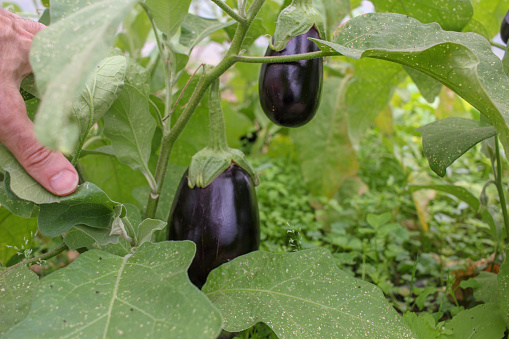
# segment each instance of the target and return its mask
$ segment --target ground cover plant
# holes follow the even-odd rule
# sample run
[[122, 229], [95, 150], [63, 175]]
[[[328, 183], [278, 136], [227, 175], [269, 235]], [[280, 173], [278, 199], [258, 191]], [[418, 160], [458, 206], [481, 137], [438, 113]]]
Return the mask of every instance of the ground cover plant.
[[[268, 337], [291, 338], [503, 338], [509, 325], [509, 264], [505, 259], [509, 223], [506, 200], [506, 154], [509, 149], [507, 60], [496, 57], [492, 47], [503, 53], [506, 46], [492, 42], [509, 7], [509, 1], [371, 1], [375, 12], [358, 16], [359, 1], [254, 0], [250, 1], [114, 0], [77, 1], [51, 0], [40, 20], [49, 26], [35, 37], [30, 55], [34, 76], [27, 77], [20, 87], [40, 141], [67, 155], [82, 177], [77, 192], [67, 197], [55, 197], [32, 180], [6, 148], [0, 145], [0, 335], [5, 338], [52, 337], [135, 337], [214, 338], [218, 337], [259, 338]], [[234, 164], [247, 180], [248, 191], [257, 184], [260, 240], [240, 238], [249, 250], [215, 263], [204, 284], [187, 276], [194, 259], [220, 255], [195, 251], [209, 248], [200, 242], [167, 240], [167, 223], [176, 222], [171, 208], [190, 196], [182, 191], [204, 192]], [[321, 102], [314, 116], [289, 125], [276, 118], [286, 107], [259, 103], [274, 93], [257, 85], [266, 78], [265, 69], [312, 64], [322, 73], [314, 91], [297, 90], [288, 112], [297, 112], [304, 93], [314, 95], [303, 103]], [[305, 48], [289, 54], [270, 52], [283, 49], [292, 38], [309, 32], [314, 25], [317, 34], [300, 42]], [[214, 193], [190, 197], [205, 209], [192, 223], [210, 218]], [[199, 52], [212, 46], [221, 51], [214, 65], [203, 65]], [[251, 199], [233, 199], [239, 221]], [[271, 81], [284, 88], [301, 79]], [[258, 222], [235, 225], [248, 228], [257, 232]], [[183, 221], [190, 213], [177, 216]]]

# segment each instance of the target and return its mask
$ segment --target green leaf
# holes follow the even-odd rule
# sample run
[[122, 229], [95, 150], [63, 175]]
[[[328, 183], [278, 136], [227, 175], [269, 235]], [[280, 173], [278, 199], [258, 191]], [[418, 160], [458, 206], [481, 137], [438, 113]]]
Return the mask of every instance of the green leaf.
[[507, 76], [509, 73], [509, 54], [507, 52], [507, 47], [502, 60], [503, 64], [504, 70]]
[[34, 203], [29, 201], [21, 200], [14, 200], [9, 197], [5, 189], [5, 183], [0, 181], [0, 205], [4, 207], [12, 213], [20, 217], [25, 218], [29, 218], [33, 216], [37, 213], [37, 209]]
[[347, 126], [347, 119], [344, 108], [344, 104], [341, 99], [342, 91], [346, 81], [338, 78], [325, 79], [323, 90], [322, 101], [316, 115], [310, 123], [298, 129], [291, 129], [290, 135], [296, 146], [302, 168], [303, 175], [308, 189], [314, 196], [325, 196], [332, 197], [348, 176], [355, 175], [358, 170], [358, 165], [355, 152], [348, 137]]
[[232, 107], [231, 103], [225, 103], [221, 106], [223, 107], [226, 134], [228, 145], [232, 148], [241, 148], [242, 146], [241, 137], [246, 136], [252, 127], [252, 123], [250, 119], [245, 115], [236, 111]]
[[81, 224], [97, 228], [110, 228], [115, 219], [123, 216], [123, 206], [120, 204], [111, 200], [102, 190], [92, 183], [86, 183], [78, 186], [77, 190], [72, 194], [66, 197], [62, 197], [58, 203], [41, 204], [38, 222], [40, 232], [45, 236], [50, 237], [54, 237], [63, 233], [69, 230], [73, 227]]
[[27, 316], [31, 307], [32, 295], [39, 280], [37, 275], [23, 265], [18, 268], [4, 272], [0, 272], [0, 336], [2, 336], [11, 328]]
[[501, 265], [499, 274], [498, 275], [498, 282], [499, 302], [501, 314], [506, 324], [509, 328], [509, 268], [509, 260], [506, 259], [504, 263]]
[[146, 0], [145, 3], [148, 7], [151, 14], [154, 18], [157, 28], [167, 35], [169, 39], [176, 33], [181, 25], [184, 21], [189, 10], [191, 0]]
[[23, 252], [23, 250], [31, 248], [32, 244], [32, 240], [35, 236], [37, 232], [37, 222], [36, 218], [26, 219], [17, 216], [13, 214], [6, 209], [0, 206], [0, 264], [6, 266], [10, 259], [19, 252]]
[[354, 77], [350, 79], [345, 85], [345, 91], [339, 93], [343, 101], [340, 107], [348, 113], [348, 133], [353, 144], [358, 147], [365, 133], [373, 124], [376, 118], [380, 113], [389, 103], [394, 94], [396, 88], [406, 77], [406, 73], [400, 65], [379, 60], [371, 59], [366, 59], [362, 60], [352, 60], [351, 62], [355, 67]]
[[139, 1], [135, 0], [118, 1], [114, 0], [108, 0], [92, 4], [77, 11], [56, 22], [36, 35], [33, 41], [30, 56], [30, 62], [36, 78], [38, 90], [43, 96], [35, 122], [36, 133], [41, 142], [51, 148], [60, 150], [69, 154], [73, 149], [79, 135], [79, 130], [72, 118], [71, 110], [74, 101], [83, 89], [91, 73], [111, 48], [119, 25], [131, 9]]
[[338, 27], [341, 22], [349, 12], [350, 8], [350, 0], [319, 0], [321, 1], [314, 0], [313, 5], [322, 15], [326, 20], [327, 33], [331, 33]]
[[[116, 157], [112, 156], [93, 154], [89, 154], [79, 160], [84, 176], [88, 181], [92, 182], [102, 189], [112, 200], [124, 203], [129, 203], [136, 204], [137, 202], [133, 196], [133, 192], [137, 187], [146, 186], [146, 181], [141, 172], [132, 170], [129, 166], [120, 163]], [[145, 197], [145, 200], [149, 198]]]
[[506, 327], [498, 305], [493, 303], [488, 304], [482, 304], [468, 310], [463, 311], [458, 314], [449, 322], [445, 324], [445, 329], [452, 331], [452, 335], [447, 335], [446, 338], [464, 339], [465, 338], [473, 339], [496, 338], [503, 338]]
[[491, 126], [483, 126], [477, 121], [455, 117], [449, 117], [418, 128], [417, 131], [421, 132], [423, 137], [423, 151], [428, 160], [431, 169], [442, 178], [446, 173], [446, 168], [450, 166], [456, 160], [478, 143], [496, 135], [495, 129]]
[[[124, 256], [133, 253], [132, 241], [128, 241], [122, 238], [121, 237], [117, 243], [101, 244], [97, 242], [87, 247], [91, 248], [95, 248], [103, 251], [121, 256]], [[141, 222], [141, 217], [139, 209], [135, 205], [125, 204], [126, 211], [126, 215], [122, 219], [126, 225], [126, 229], [128, 229], [129, 233], [134, 239], [135, 243], [138, 238], [138, 226]]]
[[9, 183], [7, 188], [20, 199], [33, 202], [38, 204], [58, 202], [61, 198], [52, 194], [44, 188], [27, 173], [8, 149], [4, 145], [0, 143], [0, 168], [9, 173]]
[[[102, 246], [110, 244], [118, 244], [120, 240], [118, 235], [111, 236], [111, 229], [107, 228], [99, 228], [91, 227], [84, 225], [76, 225], [67, 232], [66, 231], [64, 240], [66, 244], [70, 249], [74, 250], [82, 248], [88, 248], [95, 244]], [[127, 254], [131, 252], [127, 252]]]
[[105, 114], [121, 93], [123, 87], [126, 74], [127, 61], [124, 56], [114, 56], [103, 59], [88, 81], [78, 100], [72, 105], [72, 111], [79, 128], [78, 152], [80, 150], [88, 134], [91, 127]]
[[464, 30], [467, 31], [472, 31], [480, 34], [484, 36], [489, 40], [490, 40], [500, 32], [500, 24], [509, 7], [509, 0], [469, 0], [472, 4], [474, 11], [473, 17], [469, 24]]
[[387, 212], [379, 215], [369, 213], [367, 216], [367, 223], [375, 229], [377, 229], [386, 224], [390, 221], [392, 217], [391, 213]]
[[51, 23], [55, 23], [61, 19], [66, 17], [82, 9], [83, 8], [92, 4], [98, 3], [105, 0], [51, 0], [51, 9], [50, 13], [51, 19]]
[[498, 289], [497, 274], [491, 272], [481, 271], [477, 277], [473, 278], [480, 286], [474, 291], [474, 295], [476, 299], [485, 303], [497, 303], [500, 301], [500, 297]]
[[97, 250], [88, 251], [78, 257], [72, 264], [49, 275], [41, 280], [35, 292], [31, 310], [27, 318], [8, 332], [4, 338], [31, 338], [38, 337], [53, 338], [58, 337], [117, 338], [122, 335], [128, 338], [148, 337], [153, 338], [215, 338], [220, 334], [222, 321], [220, 313], [211, 303], [188, 279], [187, 270], [191, 263], [195, 250], [195, 245], [191, 242], [162, 242], [157, 244], [145, 243], [135, 254], [121, 257]]
[[112, 106], [109, 112], [105, 117], [105, 122], [104, 133], [110, 139], [116, 155], [120, 162], [130, 166], [134, 170], [140, 170], [145, 176], [151, 186], [155, 185], [152, 175], [148, 167], [148, 163], [151, 152], [152, 140], [156, 126], [156, 123], [151, 115], [146, 97], [137, 89], [130, 85], [126, 85], [118, 100]]
[[236, 22], [232, 20], [225, 22], [221, 22], [215, 19], [203, 18], [192, 14], [188, 14], [185, 18], [184, 22], [182, 23], [181, 34], [179, 42], [190, 49], [194, 48], [197, 44], [210, 35], [215, 32], [219, 30], [232, 25]]
[[422, 24], [415, 20], [402, 15], [394, 14], [373, 13], [357, 17], [351, 20], [340, 29], [333, 42], [315, 41], [323, 51], [334, 51], [353, 58], [369, 57], [391, 61], [419, 70], [450, 88], [486, 116], [498, 132], [507, 154], [509, 154], [509, 130], [507, 120], [509, 120], [509, 103], [506, 99], [509, 95], [509, 78], [505, 75], [501, 61], [492, 51], [489, 42], [479, 35], [472, 33], [463, 33], [443, 31], [437, 24]]
[[436, 329], [435, 322], [432, 314], [424, 312], [418, 314], [411, 312], [406, 312], [403, 316], [404, 321], [417, 336], [417, 339], [431, 339], [440, 337], [440, 332]]
[[138, 7], [124, 20], [123, 27], [125, 31], [120, 33], [117, 38], [116, 45], [117, 46], [134, 58], [139, 58], [142, 50], [146, 42], [148, 35], [152, 29], [150, 21], [144, 10], [140, 7]]
[[408, 67], [404, 67], [407, 72], [411, 78], [418, 88], [421, 94], [425, 99], [428, 103], [433, 103], [435, 99], [440, 93], [442, 89], [442, 84], [425, 74], [421, 72]]
[[473, 14], [473, 8], [470, 0], [449, 0], [445, 1], [441, 0], [413, 1], [415, 0], [371, 0], [377, 12], [390, 12], [403, 14], [414, 18], [423, 23], [430, 23], [434, 22], [439, 23], [444, 30], [453, 31], [461, 31], [469, 21]]
[[409, 185], [408, 188], [409, 192], [412, 193], [418, 190], [425, 189], [432, 189], [450, 194], [465, 202], [475, 211], [479, 211], [482, 218], [490, 227], [492, 233], [495, 238], [499, 239], [501, 235], [501, 230], [497, 228], [493, 217], [487, 209], [480, 209], [481, 205], [479, 199], [464, 187], [449, 185]]
[[164, 221], [153, 219], [146, 219], [137, 226], [137, 246], [144, 244], [142, 243], [153, 241], [154, 232], [164, 229], [167, 223]]
[[270, 326], [279, 338], [341, 338], [345, 337], [390, 338], [411, 338], [412, 334], [395, 310], [386, 300], [379, 288], [364, 281], [356, 279], [338, 269], [331, 255], [327, 250], [317, 248], [310, 250], [291, 253], [277, 254], [257, 251], [237, 258], [212, 271], [202, 289], [223, 314], [225, 321], [225, 330], [232, 332], [241, 331], [259, 322], [263, 322]]

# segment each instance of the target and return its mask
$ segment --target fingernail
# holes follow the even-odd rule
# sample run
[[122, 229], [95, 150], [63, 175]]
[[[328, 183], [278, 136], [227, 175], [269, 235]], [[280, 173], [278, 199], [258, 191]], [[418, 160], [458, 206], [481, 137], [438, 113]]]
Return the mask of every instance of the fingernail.
[[78, 183], [79, 178], [77, 174], [68, 170], [64, 170], [59, 173], [50, 179], [50, 185], [54, 193], [59, 195], [63, 195], [71, 193], [76, 187]]

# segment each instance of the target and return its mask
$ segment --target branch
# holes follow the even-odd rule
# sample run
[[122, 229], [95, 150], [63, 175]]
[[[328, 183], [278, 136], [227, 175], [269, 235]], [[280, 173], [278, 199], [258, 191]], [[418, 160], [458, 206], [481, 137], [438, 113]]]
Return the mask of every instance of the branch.
[[505, 51], [506, 50], [506, 46], [502, 44], [497, 43], [492, 41], [490, 41], [490, 44], [494, 47], [496, 47], [500, 49]]
[[237, 13], [230, 7], [224, 2], [221, 0], [211, 0], [226, 13], [231, 17], [238, 22], [242, 23], [246, 23], [246, 18], [245, 18], [241, 16]]
[[8, 268], [4, 271], [0, 272], [0, 277], [7, 274], [7, 273], [16, 269], [22, 266], [30, 266], [40, 261], [48, 259], [53, 257], [57, 255], [67, 249], [67, 244], [63, 243], [57, 247], [51, 251], [50, 251], [39, 256], [28, 260], [24, 260]]
[[234, 56], [234, 62], [255, 63], [281, 63], [298, 61], [330, 56], [337, 56], [342, 54], [335, 52], [328, 52], [319, 51], [315, 52], [311, 52], [307, 53], [290, 55], [286, 56], [262, 57], [237, 56]]

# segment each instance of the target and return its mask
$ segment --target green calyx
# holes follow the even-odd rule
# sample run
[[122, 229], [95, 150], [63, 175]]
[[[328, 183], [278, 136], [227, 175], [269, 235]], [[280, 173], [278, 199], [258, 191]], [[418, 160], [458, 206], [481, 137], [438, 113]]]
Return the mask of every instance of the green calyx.
[[259, 179], [250, 163], [247, 160], [243, 152], [239, 150], [228, 147], [226, 137], [223, 112], [220, 104], [219, 79], [216, 79], [211, 86], [210, 90], [209, 105], [209, 115], [210, 119], [209, 126], [209, 145], [197, 153], [192, 158], [188, 175], [188, 184], [190, 188], [198, 187], [203, 188], [207, 187], [210, 183], [233, 164], [235, 164], [247, 171], [253, 179], [255, 185], [258, 185]]
[[312, 0], [293, 0], [291, 4], [282, 10], [278, 17], [276, 28], [273, 38], [273, 42], [269, 42], [271, 48], [277, 51], [283, 50], [291, 39], [295, 37], [307, 33], [314, 25], [317, 30], [321, 39], [325, 39], [326, 35], [324, 20], [318, 11], [312, 6]]

